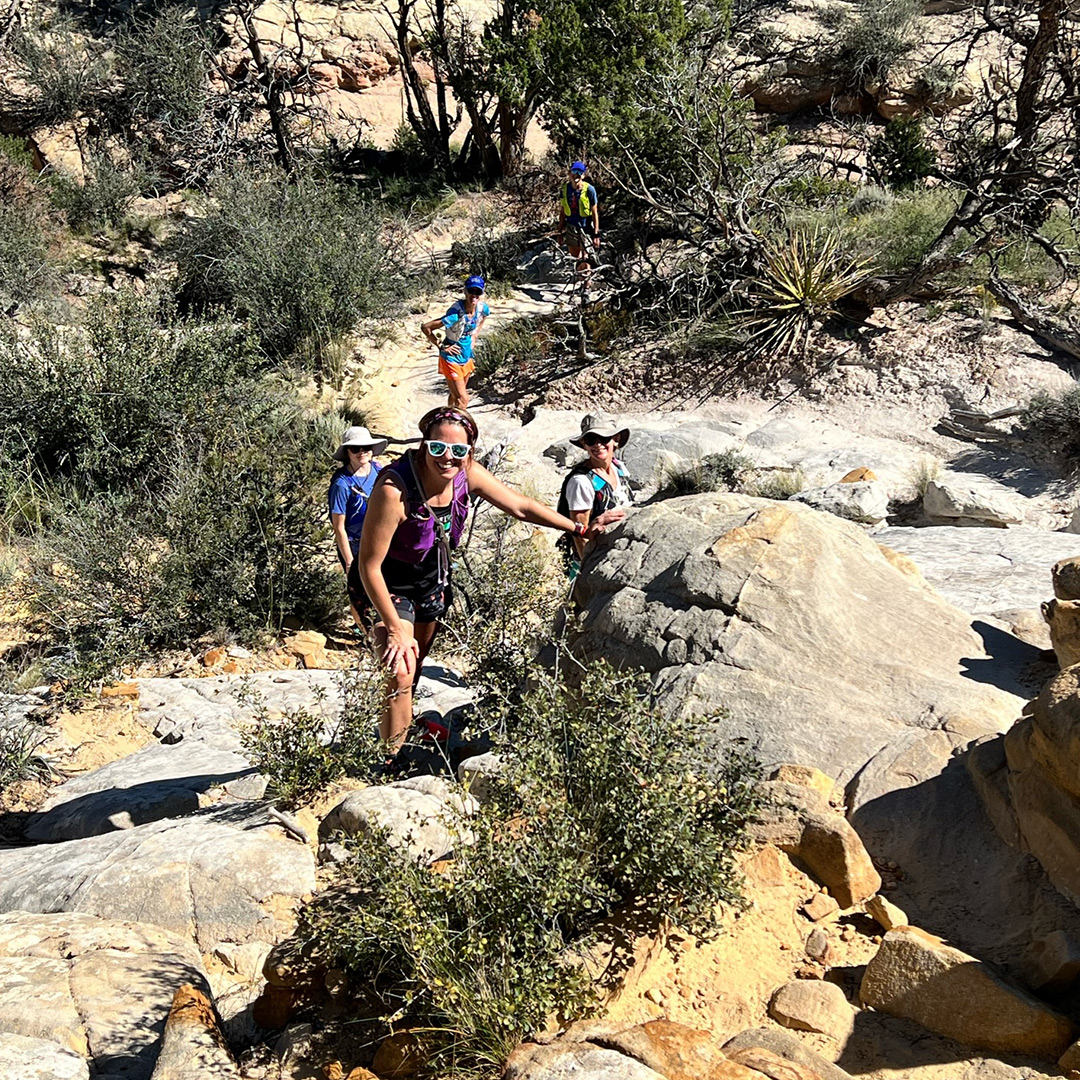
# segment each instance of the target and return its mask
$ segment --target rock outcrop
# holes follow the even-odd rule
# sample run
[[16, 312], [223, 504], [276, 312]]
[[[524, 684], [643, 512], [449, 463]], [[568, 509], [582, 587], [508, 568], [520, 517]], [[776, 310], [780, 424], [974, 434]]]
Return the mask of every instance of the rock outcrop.
[[1022, 1053], [1055, 1060], [1066, 1051], [1077, 1031], [1074, 1023], [1016, 986], [1011, 985], [987, 965], [919, 929], [909, 926], [890, 931], [864, 973], [859, 998], [865, 1006], [914, 1021], [931, 1030], [970, 1046], [1003, 1053]]
[[[936, 773], [956, 748], [985, 733], [1005, 731], [1020, 711], [1021, 699], [964, 673], [986, 656], [968, 618], [892, 566], [859, 527], [802, 506], [735, 495], [697, 495], [667, 500], [641, 509], [600, 539], [588, 561], [576, 594], [585, 614], [577, 645], [587, 655], [651, 672], [660, 698], [673, 711], [706, 715], [725, 710], [714, 726], [720, 741], [736, 739], [756, 749], [766, 764], [785, 762], [818, 766], [845, 782], [899, 741], [923, 748], [922, 775]], [[906, 766], [885, 781], [896, 786], [918, 781]]]
[[209, 997], [193, 985], [185, 984], [176, 991], [168, 1016], [157, 1062], [150, 1080], [239, 1080], [240, 1075], [219, 1026], [213, 1004]]
[[[0, 1062], [18, 1060], [36, 1048], [42, 1051], [34, 1064], [40, 1069], [45, 1061], [55, 1061], [55, 1071], [39, 1074], [43, 1078], [86, 1077], [78, 1062], [89, 1062], [96, 1080], [149, 1080], [158, 1054], [158, 1045], [175, 991], [186, 983], [207, 992], [207, 978], [199, 953], [186, 938], [144, 923], [123, 922], [80, 914], [36, 914], [16, 912], [0, 916]], [[4, 1077], [35, 1077], [34, 1065], [25, 1072], [1, 1071]]]
[[0, 850], [0, 911], [74, 912], [147, 922], [194, 940], [207, 953], [223, 942], [277, 941], [291, 929], [291, 914], [300, 898], [315, 889], [314, 856], [309, 848], [287, 838], [260, 807], [240, 806], [213, 808], [184, 819], [170, 819], [85, 839], [32, 848]]

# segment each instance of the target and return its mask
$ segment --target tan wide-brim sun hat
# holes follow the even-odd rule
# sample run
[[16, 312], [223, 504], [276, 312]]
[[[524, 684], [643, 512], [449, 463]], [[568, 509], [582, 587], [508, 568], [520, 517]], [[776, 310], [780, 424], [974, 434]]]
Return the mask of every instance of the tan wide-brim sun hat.
[[584, 449], [584, 438], [590, 434], [596, 434], [606, 438], [615, 438], [619, 448], [624, 447], [629, 438], [630, 433], [628, 428], [618, 428], [614, 420], [605, 414], [597, 413], [595, 414], [586, 414], [581, 420], [581, 432], [579, 436], [569, 440], [574, 445]]
[[348, 456], [347, 449], [350, 447], [371, 449], [373, 456], [381, 455], [386, 449], [388, 444], [388, 439], [373, 437], [365, 426], [352, 426], [345, 431], [338, 449], [333, 455], [334, 459], [340, 462], [345, 462]]

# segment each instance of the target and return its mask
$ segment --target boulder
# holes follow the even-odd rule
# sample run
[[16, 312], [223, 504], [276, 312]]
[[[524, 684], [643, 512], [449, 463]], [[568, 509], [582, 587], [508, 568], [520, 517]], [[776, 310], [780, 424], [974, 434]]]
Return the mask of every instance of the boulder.
[[781, 987], [774, 993], [769, 1005], [769, 1015], [784, 1027], [824, 1034], [841, 1041], [845, 1040], [851, 1035], [854, 1024], [854, 1012], [840, 987], [833, 983], [820, 980], [795, 980]]
[[903, 910], [886, 898], [880, 895], [875, 895], [866, 902], [866, 911], [886, 932], [901, 926], [910, 925], [910, 921]]
[[309, 848], [287, 838], [261, 807], [240, 806], [211, 808], [180, 820], [169, 819], [84, 839], [31, 848], [0, 849], [0, 911], [67, 911], [150, 923], [194, 940], [208, 953], [222, 942], [276, 941], [288, 932], [293, 907], [315, 888], [314, 857]]
[[89, 1080], [90, 1076], [86, 1060], [78, 1054], [47, 1039], [29, 1037], [8, 1032], [0, 1032], [0, 1076], [17, 1080]]
[[819, 510], [831, 513], [844, 519], [864, 524], [877, 524], [887, 519], [889, 506], [889, 495], [883, 484], [878, 481], [842, 481], [827, 487], [807, 489], [790, 496], [790, 501], [800, 502]]
[[1064, 668], [1080, 663], [1080, 601], [1062, 600], [1054, 598], [1043, 604], [1041, 609], [1049, 630], [1051, 644], [1060, 666]]
[[464, 790], [481, 805], [489, 800], [494, 779], [501, 775], [503, 768], [499, 754], [488, 752], [467, 758], [458, 765], [457, 777]]
[[[58, 1071], [42, 1077], [87, 1076], [85, 1067], [80, 1073], [71, 1058], [88, 1061], [97, 1080], [150, 1080], [174, 990], [187, 983], [207, 992], [207, 978], [197, 949], [183, 937], [144, 923], [123, 922], [80, 914], [35, 914], [19, 911], [0, 916], [0, 1032], [51, 1046]], [[0, 1042], [0, 1062], [21, 1048]], [[0, 1071], [0, 1075], [22, 1078], [35, 1072]], [[44, 1052], [39, 1062], [50, 1059]]]
[[866, 969], [859, 991], [862, 1005], [919, 1023], [927, 1029], [970, 1046], [1001, 1053], [1027, 1054], [1056, 1060], [1066, 1050], [1076, 1033], [1074, 1024], [973, 957], [944, 943], [941, 939], [910, 926], [889, 931]]
[[[306, 669], [321, 669], [326, 667], [328, 662], [326, 647], [327, 639], [324, 635], [316, 631], [304, 630], [285, 638], [284, 645], [286, 652], [297, 657]], [[337, 69], [329, 65], [321, 65], [330, 68], [329, 76], [336, 85]]]
[[476, 812], [477, 802], [442, 777], [421, 776], [388, 784], [370, 787], [349, 793], [325, 817], [319, 827], [319, 840], [328, 841], [338, 832], [354, 835], [376, 831], [384, 832], [389, 843], [415, 860], [430, 864], [451, 854], [457, 844], [471, 842], [471, 836], [455, 829], [462, 817]]
[[1063, 559], [1054, 564], [1051, 571], [1054, 596], [1060, 600], [1075, 601], [1080, 599], [1080, 556], [1074, 556], [1069, 558]]
[[737, 1062], [762, 1060], [758, 1055], [763, 1051], [805, 1072], [792, 1074], [792, 1080], [850, 1080], [850, 1075], [843, 1069], [829, 1061], [798, 1038], [786, 1031], [773, 1028], [758, 1028], [743, 1031], [724, 1044], [723, 1050], [729, 1059]]
[[835, 786], [833, 779], [816, 768], [800, 765], [782, 764], [770, 774], [769, 779], [811, 788], [817, 791], [827, 799], [834, 793]]
[[167, 1019], [158, 1059], [150, 1080], [240, 1080], [240, 1074], [217, 1022], [216, 1013], [211, 999], [195, 986], [186, 983], [176, 991]]
[[722, 1074], [724, 1056], [711, 1033], [659, 1018], [609, 1035], [597, 1034], [590, 1040], [597, 1045], [617, 1051], [652, 1069], [669, 1080], [698, 1080]]
[[988, 479], [967, 474], [945, 474], [929, 482], [923, 497], [923, 510], [932, 523], [946, 523], [959, 526], [987, 526], [1000, 528], [1024, 522], [1025, 517], [1025, 499], [1004, 486]]
[[813, 921], [818, 922], [837, 914], [839, 906], [836, 900], [824, 892], [818, 892], [799, 908], [805, 915]]
[[961, 742], [1008, 727], [1019, 711], [1022, 699], [962, 673], [974, 658], [986, 655], [967, 618], [894, 568], [858, 526], [801, 505], [727, 494], [677, 497], [639, 509], [597, 541], [576, 589], [584, 620], [574, 645], [588, 657], [602, 657], [621, 668], [643, 668], [652, 674], [660, 703], [672, 712], [716, 716], [712, 730], [720, 744], [735, 739], [755, 749], [765, 765], [792, 763], [817, 767], [845, 783], [884, 748], [906, 736], [917, 742], [940, 732], [949, 737], [927, 744], [928, 766], [938, 772]]
[[756, 840], [772, 844], [803, 862], [817, 880], [824, 884], [840, 907], [847, 908], [869, 899], [881, 887], [881, 879], [856, 832], [844, 817], [832, 809], [820, 792], [771, 780], [758, 786], [767, 803], [750, 831]]
[[666, 1080], [662, 1074], [616, 1051], [597, 1047], [589, 1042], [567, 1044], [559, 1043], [548, 1045], [522, 1044], [513, 1050], [505, 1064], [501, 1080], [568, 1080], [579, 1077], [591, 1080]]
[[1042, 996], [1056, 996], [1064, 993], [1075, 983], [1080, 973], [1080, 944], [1063, 930], [1056, 930], [1034, 941], [1026, 956], [1023, 971], [1027, 985]]

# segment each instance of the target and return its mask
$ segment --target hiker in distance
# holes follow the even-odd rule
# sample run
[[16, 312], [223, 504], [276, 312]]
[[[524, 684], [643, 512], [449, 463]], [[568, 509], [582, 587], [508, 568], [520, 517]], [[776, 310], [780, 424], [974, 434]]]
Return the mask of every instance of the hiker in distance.
[[598, 253], [600, 241], [599, 208], [595, 186], [585, 180], [587, 168], [583, 162], [575, 161], [570, 165], [569, 179], [560, 186], [558, 237], [565, 242], [568, 252], [576, 261], [576, 270], [580, 277], [587, 277], [590, 267], [590, 261], [587, 249], [589, 243]]
[[[629, 428], [620, 428], [606, 414], [586, 414], [581, 420], [579, 436], [569, 439], [572, 444], [586, 450], [588, 458], [573, 468], [563, 483], [557, 510], [580, 525], [587, 526], [610, 511], [632, 505], [633, 495], [624, 465], [614, 454], [629, 441]], [[576, 579], [586, 547], [577, 535], [562, 541], [567, 557], [567, 573], [571, 580]]]
[[[349, 582], [351, 568], [358, 553], [362, 528], [369, 498], [381, 468], [373, 459], [386, 451], [387, 440], [374, 438], [364, 426], [352, 426], [345, 431], [339, 447], [332, 457], [342, 465], [332, 476], [328, 491], [328, 509], [334, 535], [337, 555]], [[360, 626], [360, 617], [357, 602], [350, 589], [350, 607], [354, 620]]]
[[436, 630], [452, 599], [451, 556], [464, 534], [471, 497], [480, 497], [516, 519], [555, 529], [588, 541], [624, 516], [622, 510], [611, 510], [585, 525], [506, 486], [473, 458], [478, 432], [474, 419], [465, 411], [443, 406], [426, 414], [418, 423], [423, 439], [420, 449], [408, 451], [382, 470], [372, 493], [354, 571], [375, 614], [374, 643], [388, 669], [387, 697], [380, 721], [380, 735], [391, 756], [384, 767], [394, 772], [397, 756], [412, 721], [412, 694], [422, 663], [431, 646]]
[[[468, 382], [474, 370], [472, 355], [474, 338], [491, 312], [483, 298], [486, 286], [484, 278], [476, 274], [465, 279], [463, 299], [454, 302], [443, 316], [424, 323], [421, 328], [426, 338], [439, 349], [438, 371], [446, 378], [449, 390], [448, 406], [466, 410], [469, 402]], [[442, 342], [435, 335], [435, 330], [443, 329]]]

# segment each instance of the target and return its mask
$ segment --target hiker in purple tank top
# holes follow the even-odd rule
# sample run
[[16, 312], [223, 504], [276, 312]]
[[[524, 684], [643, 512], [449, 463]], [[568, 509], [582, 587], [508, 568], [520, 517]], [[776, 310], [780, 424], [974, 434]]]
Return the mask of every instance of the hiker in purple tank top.
[[476, 423], [466, 411], [445, 406], [427, 413], [418, 424], [424, 440], [419, 450], [410, 451], [382, 470], [370, 497], [358, 556], [353, 566], [375, 616], [374, 641], [389, 671], [386, 702], [380, 721], [380, 734], [391, 756], [386, 767], [391, 770], [412, 721], [412, 693], [441, 618], [452, 600], [451, 554], [463, 537], [471, 497], [480, 497], [515, 518], [590, 539], [624, 516], [622, 511], [610, 511], [585, 526], [506, 486], [472, 458], [478, 432]]

